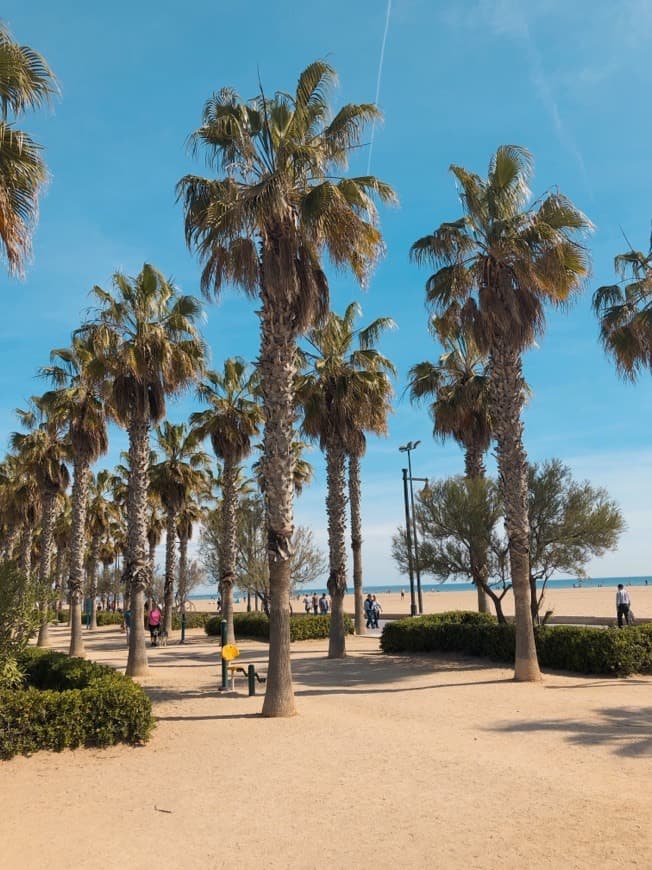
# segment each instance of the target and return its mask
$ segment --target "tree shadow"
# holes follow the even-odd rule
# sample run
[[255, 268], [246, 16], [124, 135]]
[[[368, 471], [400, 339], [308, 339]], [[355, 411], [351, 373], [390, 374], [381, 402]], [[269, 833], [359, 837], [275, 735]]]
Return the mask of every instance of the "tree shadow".
[[521, 733], [544, 731], [567, 733], [566, 740], [572, 744], [588, 746], [605, 746], [618, 756], [627, 757], [652, 756], [652, 707], [624, 708], [603, 708], [595, 711], [601, 721], [577, 721], [557, 719], [518, 723], [486, 729], [498, 732]]

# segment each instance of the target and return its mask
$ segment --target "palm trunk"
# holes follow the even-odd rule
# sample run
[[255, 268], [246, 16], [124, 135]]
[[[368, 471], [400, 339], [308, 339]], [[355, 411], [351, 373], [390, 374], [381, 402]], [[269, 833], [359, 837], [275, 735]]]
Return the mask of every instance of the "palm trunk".
[[89, 629], [94, 631], [97, 627], [97, 606], [96, 602], [97, 596], [97, 572], [100, 544], [101, 544], [100, 533], [97, 532], [92, 535], [87, 568], [87, 578], [89, 594], [91, 601], [91, 616]]
[[85, 653], [82, 635], [81, 610], [83, 591], [83, 574], [86, 528], [86, 519], [90, 468], [87, 460], [80, 456], [75, 456], [73, 471], [72, 498], [72, 523], [70, 545], [69, 576], [70, 608], [70, 639], [69, 656], [84, 657]]
[[[173, 508], [167, 510], [166, 525], [165, 579], [164, 586], [164, 630], [171, 637], [174, 599], [174, 587], [176, 571], [176, 548], [178, 511]], [[153, 563], [150, 557], [150, 565]]]
[[346, 485], [345, 466], [346, 454], [340, 439], [334, 439], [326, 448], [327, 492], [326, 503], [328, 522], [329, 566], [328, 590], [331, 597], [331, 615], [328, 658], [342, 658], [346, 656], [344, 620], [344, 597], [346, 590]]
[[40, 546], [41, 552], [39, 571], [39, 582], [41, 598], [39, 609], [41, 616], [41, 621], [38, 638], [37, 646], [44, 647], [49, 646], [48, 613], [50, 601], [49, 597], [53, 535], [55, 519], [56, 492], [45, 491], [42, 495], [42, 526]]
[[509, 545], [511, 574], [515, 603], [516, 644], [515, 657], [515, 680], [534, 681], [541, 679], [536, 649], [530, 605], [529, 566], [529, 524], [527, 494], [527, 458], [522, 439], [523, 427], [521, 412], [523, 401], [522, 364], [520, 354], [509, 349], [504, 341], [495, 344], [491, 357], [491, 395], [493, 418], [497, 444], [497, 458], [500, 484], [505, 508], [505, 522]]
[[123, 578], [130, 597], [131, 627], [126, 674], [133, 677], [147, 675], [148, 666], [145, 642], [144, 613], [144, 598], [145, 590], [150, 584], [150, 573], [147, 550], [147, 508], [149, 455], [150, 449], [149, 438], [150, 424], [144, 414], [140, 418], [133, 416], [128, 427], [129, 443], [129, 476], [127, 506], [127, 544], [126, 561]]
[[349, 489], [351, 536], [351, 545], [353, 561], [354, 612], [355, 616], [355, 634], [360, 635], [366, 634], [366, 627], [364, 611], [362, 554], [361, 488], [360, 459], [357, 455], [349, 455]]
[[20, 571], [29, 582], [31, 572], [33, 537], [33, 527], [31, 523], [25, 523], [22, 534], [19, 563]]
[[222, 617], [227, 623], [227, 643], [235, 643], [235, 638], [233, 616], [233, 590], [236, 574], [237, 543], [236, 538], [237, 486], [237, 466], [231, 461], [225, 457], [223, 469], [222, 504], [222, 557], [220, 561], [220, 589], [222, 605]]
[[18, 526], [15, 526], [8, 534], [4, 540], [2, 554], [3, 561], [11, 561], [20, 537], [20, 530]]
[[270, 592], [270, 637], [268, 675], [262, 715], [268, 717], [292, 716], [296, 713], [291, 668], [290, 645], [290, 610], [289, 605], [291, 582], [290, 560], [294, 527], [293, 504], [294, 493], [293, 484], [294, 458], [293, 452], [294, 388], [296, 361], [295, 322], [284, 297], [276, 299], [273, 291], [289, 280], [271, 254], [266, 254], [264, 266], [271, 273], [268, 277], [272, 293], [263, 288], [262, 296], [260, 369], [265, 423], [262, 475], [265, 482]]
[[184, 613], [186, 608], [187, 598], [188, 555], [188, 545], [189, 539], [187, 534], [184, 531], [179, 537], [179, 577], [178, 590], [181, 612]]
[[[488, 598], [485, 590], [487, 562], [487, 547], [483, 541], [470, 541], [470, 558], [473, 581], [476, 586], [478, 605], [478, 611], [482, 613], [489, 612]], [[465, 454], [465, 477], [471, 481], [485, 477], [484, 453], [482, 449], [472, 443], [466, 445]]]
[[64, 592], [65, 584], [65, 564], [66, 546], [57, 544], [55, 563], [55, 574], [56, 606], [57, 614], [61, 611], [63, 607]]

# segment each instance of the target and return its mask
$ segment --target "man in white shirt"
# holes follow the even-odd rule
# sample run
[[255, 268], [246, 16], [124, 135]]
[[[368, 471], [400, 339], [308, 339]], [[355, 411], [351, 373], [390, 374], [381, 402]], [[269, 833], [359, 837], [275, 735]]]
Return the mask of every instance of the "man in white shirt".
[[625, 590], [623, 584], [618, 584], [618, 588], [616, 598], [618, 625], [621, 629], [623, 626], [623, 617], [628, 626], [630, 623], [630, 608], [631, 602], [629, 594], [627, 590]]

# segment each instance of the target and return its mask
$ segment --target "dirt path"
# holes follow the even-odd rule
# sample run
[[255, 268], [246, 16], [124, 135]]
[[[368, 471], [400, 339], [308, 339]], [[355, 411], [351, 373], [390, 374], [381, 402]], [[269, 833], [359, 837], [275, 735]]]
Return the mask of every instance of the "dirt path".
[[[198, 632], [190, 632], [190, 643], [150, 651], [151, 676], [142, 681], [153, 698], [158, 727], [147, 747], [50, 753], [0, 763], [0, 867], [5, 868], [202, 868], [496, 868], [570, 868], [651, 867], [652, 841], [648, 820], [652, 798], [652, 678], [616, 680], [547, 675], [543, 685], [513, 684], [510, 671], [456, 658], [382, 657], [375, 638], [350, 639], [347, 660], [327, 661], [325, 641], [296, 644], [293, 666], [299, 716], [288, 720], [261, 720], [262, 697], [246, 697], [246, 680], [240, 680], [238, 695], [218, 694], [218, 647]], [[86, 636], [87, 650], [99, 661], [125, 666], [124, 636], [111, 628]], [[264, 644], [241, 642], [244, 663], [265, 659]], [[56, 628], [52, 639], [64, 649], [65, 629]]]

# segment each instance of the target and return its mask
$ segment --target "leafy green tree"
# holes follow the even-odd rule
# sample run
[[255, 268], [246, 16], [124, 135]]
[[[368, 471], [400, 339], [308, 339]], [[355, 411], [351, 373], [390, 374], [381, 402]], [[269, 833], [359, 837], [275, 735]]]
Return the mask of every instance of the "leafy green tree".
[[600, 320], [600, 336], [605, 349], [613, 357], [618, 371], [624, 378], [634, 381], [643, 370], [652, 370], [652, 237], [648, 254], [633, 249], [615, 257], [615, 270], [620, 280], [615, 284], [600, 287], [594, 294], [593, 307]]
[[[492, 480], [483, 476], [465, 476], [433, 482], [418, 494], [416, 511], [421, 534], [419, 550], [419, 564], [421, 572], [431, 574], [437, 581], [460, 580], [481, 584], [484, 592], [493, 602], [498, 620], [504, 622], [502, 600], [512, 586], [505, 582], [506, 548], [496, 529], [502, 517], [503, 509], [498, 488]], [[405, 532], [401, 528], [393, 538], [393, 558], [402, 570], [407, 569], [407, 549]], [[479, 547], [485, 554], [482, 574], [478, 577], [476, 555]]]
[[[585, 568], [590, 559], [601, 556], [617, 547], [619, 537], [625, 527], [624, 519], [617, 505], [603, 488], [593, 487], [587, 480], [580, 483], [573, 480], [570, 468], [557, 459], [530, 466], [528, 478], [528, 507], [530, 530], [530, 576], [531, 610], [534, 622], [538, 622], [547, 582], [552, 575], [559, 572], [581, 577], [585, 575]], [[541, 588], [537, 592], [537, 582]]]
[[149, 584], [151, 573], [147, 550], [147, 527], [150, 449], [149, 441], [151, 426], [165, 417], [166, 397], [178, 394], [202, 375], [206, 351], [195, 325], [202, 309], [196, 298], [179, 294], [171, 283], [150, 264], [146, 264], [134, 279], [115, 272], [112, 293], [96, 286], [93, 295], [99, 306], [94, 319], [79, 330], [79, 334], [90, 341], [94, 350], [96, 378], [104, 382], [111, 411], [118, 423], [126, 429], [129, 437], [129, 470], [127, 508], [127, 546], [123, 580], [129, 595], [132, 623], [126, 673], [131, 676], [145, 675], [148, 671], [144, 625], [144, 591]]
[[[199, 447], [199, 439], [196, 433], [188, 430], [185, 424], [172, 424], [166, 421], [156, 429], [157, 447], [162, 458], [152, 464], [150, 472], [151, 489], [160, 499], [166, 513], [166, 549], [164, 599], [164, 630], [171, 635], [176, 571], [176, 544], [179, 513], [192, 495], [206, 488], [210, 462], [209, 456]], [[148, 536], [153, 527], [148, 524]]]
[[378, 318], [365, 328], [356, 329], [354, 324], [361, 311], [357, 303], [350, 303], [342, 317], [331, 311], [321, 324], [310, 331], [301, 352], [305, 371], [299, 382], [298, 397], [304, 412], [302, 430], [309, 438], [318, 439], [326, 458], [327, 476], [326, 506], [328, 519], [329, 563], [328, 588], [332, 603], [328, 657], [333, 658], [345, 656], [344, 597], [346, 590], [346, 461], [349, 457], [349, 493], [353, 495], [352, 510], [352, 533], [354, 560], [354, 585], [356, 604], [356, 628], [364, 632], [362, 593], [361, 530], [361, 489], [359, 461], [365, 450], [365, 430], [381, 434], [386, 432], [392, 389], [389, 375], [395, 372], [393, 364], [374, 347], [382, 332], [396, 324], [389, 318]]
[[263, 414], [260, 402], [257, 372], [240, 358], [226, 359], [222, 373], [210, 372], [198, 389], [199, 397], [211, 407], [191, 415], [191, 424], [198, 438], [210, 437], [215, 456], [223, 462], [220, 478], [222, 493], [222, 554], [220, 562], [221, 570], [219, 588], [223, 615], [227, 622], [227, 639], [230, 644], [235, 642], [233, 619], [233, 588], [236, 577], [237, 544], [236, 519], [240, 465], [251, 453], [253, 440], [258, 434], [263, 422]]
[[202, 126], [191, 137], [195, 149], [205, 148], [209, 164], [218, 171], [216, 179], [189, 175], [180, 180], [178, 191], [184, 205], [187, 242], [203, 260], [202, 290], [218, 295], [227, 282], [260, 299], [261, 346], [259, 364], [265, 420], [262, 472], [267, 509], [271, 599], [269, 672], [263, 710], [264, 716], [291, 716], [295, 711], [290, 662], [289, 607], [291, 543], [293, 531], [293, 458], [294, 384], [296, 369], [296, 340], [327, 310], [329, 293], [321, 258], [326, 253], [336, 266], [349, 267], [361, 282], [383, 250], [373, 197], [390, 202], [395, 198], [391, 188], [371, 176], [353, 178], [342, 175], [350, 152], [359, 145], [366, 124], [381, 117], [375, 105], [345, 105], [332, 116], [327, 94], [337, 78], [333, 70], [320, 60], [302, 71], [293, 95], [281, 90], [270, 96], [261, 92], [247, 103], [228, 87], [215, 94], [205, 106]]
[[39, 619], [37, 606], [39, 597], [36, 580], [26, 578], [12, 563], [0, 563], [0, 690], [18, 688], [22, 682], [22, 676], [17, 664], [16, 658], [25, 648], [38, 629]]
[[41, 369], [41, 374], [53, 382], [57, 388], [42, 395], [42, 402], [48, 413], [63, 428], [67, 428], [72, 453], [73, 467], [72, 502], [72, 521], [68, 584], [70, 595], [70, 640], [69, 655], [79, 657], [84, 657], [81, 619], [86, 539], [86, 521], [91, 467], [108, 449], [107, 414], [97, 385], [90, 372], [95, 359], [93, 349], [88, 341], [78, 336], [74, 338], [70, 347], [51, 351], [51, 365]]
[[27, 133], [16, 128], [15, 122], [26, 110], [38, 108], [47, 102], [58, 90], [55, 78], [44, 58], [33, 49], [15, 42], [5, 24], [0, 22], [0, 250], [4, 253], [11, 273], [21, 274], [30, 253], [32, 230], [38, 214], [38, 196], [47, 179], [47, 170], [41, 155], [41, 148]]
[[[479, 352], [471, 335], [458, 331], [450, 335], [439, 335], [445, 349], [437, 364], [426, 361], [417, 364], [409, 370], [408, 385], [413, 403], [431, 398], [430, 413], [434, 424], [433, 435], [443, 440], [453, 438], [464, 450], [466, 479], [477, 480], [485, 476], [484, 456], [489, 447], [491, 436], [491, 420], [489, 408], [488, 358]], [[485, 592], [487, 553], [479, 541], [472, 545], [470, 554], [473, 578], [478, 594], [478, 609], [482, 612], [487, 611], [487, 596]]]
[[432, 234], [415, 241], [410, 253], [417, 263], [430, 263], [436, 270], [426, 284], [427, 300], [442, 321], [460, 322], [471, 332], [480, 351], [488, 355], [490, 364], [491, 411], [508, 539], [516, 615], [515, 679], [538, 680], [540, 675], [534, 639], [529, 590], [529, 533], [527, 503], [527, 457], [523, 441], [522, 407], [525, 399], [521, 357], [545, 327], [545, 303], [559, 306], [567, 304], [588, 274], [588, 254], [576, 237], [591, 228], [589, 220], [560, 192], [549, 193], [529, 207], [531, 195], [528, 185], [532, 172], [532, 157], [526, 149], [512, 145], [500, 146], [491, 160], [486, 180], [460, 166], [450, 167], [460, 187], [464, 216], [456, 221], [443, 223]]

